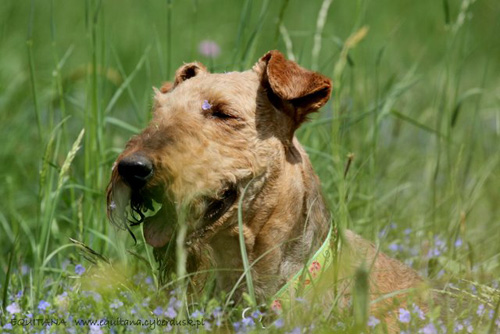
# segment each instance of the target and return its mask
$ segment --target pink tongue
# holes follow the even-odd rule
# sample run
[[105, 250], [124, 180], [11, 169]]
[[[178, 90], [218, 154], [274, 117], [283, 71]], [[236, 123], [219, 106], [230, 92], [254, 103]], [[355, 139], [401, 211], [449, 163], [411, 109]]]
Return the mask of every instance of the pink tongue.
[[145, 238], [146, 242], [153, 247], [158, 248], [165, 246], [170, 240], [172, 236], [173, 230], [172, 228], [165, 219], [165, 216], [162, 208], [155, 216], [149, 217], [144, 221], [143, 226], [143, 231]]

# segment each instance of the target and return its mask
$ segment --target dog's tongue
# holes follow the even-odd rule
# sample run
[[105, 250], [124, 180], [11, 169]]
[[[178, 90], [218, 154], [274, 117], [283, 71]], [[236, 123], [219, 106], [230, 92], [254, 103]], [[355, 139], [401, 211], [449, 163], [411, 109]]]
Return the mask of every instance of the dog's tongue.
[[164, 208], [162, 208], [157, 214], [151, 217], [146, 218], [143, 224], [143, 231], [146, 242], [153, 247], [158, 248], [165, 246], [170, 240], [172, 236], [173, 230], [172, 226], [168, 224], [167, 219]]

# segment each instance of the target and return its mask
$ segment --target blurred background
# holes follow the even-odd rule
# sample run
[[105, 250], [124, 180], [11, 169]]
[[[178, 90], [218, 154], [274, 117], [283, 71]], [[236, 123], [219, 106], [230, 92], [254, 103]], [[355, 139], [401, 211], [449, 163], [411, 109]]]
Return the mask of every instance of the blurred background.
[[[129, 138], [146, 125], [151, 115], [152, 88], [172, 79], [175, 71], [183, 62], [201, 61], [212, 71], [248, 70], [267, 50], [278, 49], [303, 66], [325, 74], [334, 80], [334, 91], [331, 102], [297, 133], [315, 165], [337, 223], [353, 229], [382, 245], [382, 249], [416, 267], [423, 275], [434, 277], [471, 277], [488, 281], [498, 277], [500, 246], [500, 144], [500, 2], [495, 0], [404, 0], [354, 1], [246, 0], [134, 1], [130, 0], [42, 1], [3, 0], [0, 9], [0, 204], [0, 276], [3, 285], [6, 272], [39, 269], [41, 277], [60, 270], [63, 261], [81, 261], [68, 238], [78, 239], [109, 258], [131, 261], [126, 251], [146, 252], [141, 240], [136, 246], [126, 232], [114, 230], [105, 218], [105, 191], [112, 163]], [[354, 161], [344, 178], [344, 170], [351, 153]]]

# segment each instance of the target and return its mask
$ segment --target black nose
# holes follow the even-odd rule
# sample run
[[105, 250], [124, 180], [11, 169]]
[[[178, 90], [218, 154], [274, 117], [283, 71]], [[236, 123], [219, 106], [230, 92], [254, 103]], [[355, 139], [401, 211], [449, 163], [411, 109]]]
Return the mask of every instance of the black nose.
[[122, 159], [118, 164], [118, 171], [121, 176], [128, 184], [131, 188], [135, 189], [139, 189], [145, 186], [147, 182], [153, 175], [153, 167], [152, 163], [149, 159], [142, 155], [138, 154], [133, 154]]

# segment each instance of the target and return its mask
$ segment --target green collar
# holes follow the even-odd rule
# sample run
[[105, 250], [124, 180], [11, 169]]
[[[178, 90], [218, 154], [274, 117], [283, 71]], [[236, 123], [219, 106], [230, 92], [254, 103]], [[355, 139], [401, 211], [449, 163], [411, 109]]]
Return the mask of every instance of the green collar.
[[332, 250], [333, 245], [331, 245], [332, 239], [332, 235], [334, 229], [332, 224], [330, 228], [326, 239], [322, 245], [304, 267], [291, 278], [274, 296], [271, 304], [271, 308], [276, 311], [280, 311], [283, 309], [289, 309], [297, 298], [306, 296], [317, 281], [320, 275], [329, 268], [333, 261]]

